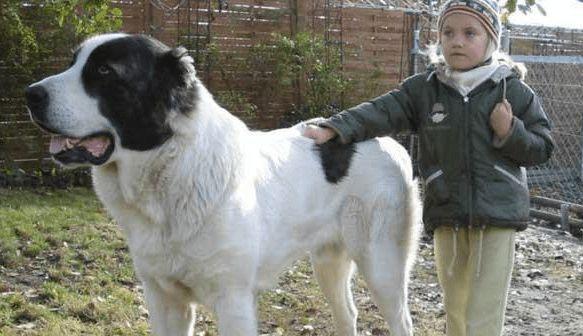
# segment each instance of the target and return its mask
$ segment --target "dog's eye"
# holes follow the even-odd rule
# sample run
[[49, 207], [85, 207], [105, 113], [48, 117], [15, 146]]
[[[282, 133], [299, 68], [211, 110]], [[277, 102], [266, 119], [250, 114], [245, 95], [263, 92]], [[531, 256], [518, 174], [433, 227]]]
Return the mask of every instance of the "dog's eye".
[[105, 65], [100, 65], [97, 70], [98, 74], [103, 75], [109, 75], [111, 72], [111, 68]]

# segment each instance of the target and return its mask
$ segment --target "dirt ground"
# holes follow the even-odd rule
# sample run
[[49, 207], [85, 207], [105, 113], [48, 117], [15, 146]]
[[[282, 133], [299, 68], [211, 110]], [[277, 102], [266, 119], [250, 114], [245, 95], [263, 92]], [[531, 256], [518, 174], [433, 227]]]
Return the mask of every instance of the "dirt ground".
[[[529, 229], [517, 235], [515, 264], [508, 302], [505, 331], [505, 335], [538, 336], [579, 336], [583, 335], [583, 241], [557, 230], [531, 225]], [[411, 297], [413, 317], [419, 316], [419, 320], [434, 316], [436, 329], [444, 331], [444, 315], [440, 291], [435, 274], [432, 241], [424, 240], [421, 245], [420, 256], [414, 272], [411, 287]]]

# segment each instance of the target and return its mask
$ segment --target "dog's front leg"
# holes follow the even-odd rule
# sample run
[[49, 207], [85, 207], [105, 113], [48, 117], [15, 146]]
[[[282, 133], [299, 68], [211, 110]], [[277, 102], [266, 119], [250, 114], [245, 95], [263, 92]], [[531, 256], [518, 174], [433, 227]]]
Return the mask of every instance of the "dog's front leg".
[[218, 321], [219, 336], [253, 336], [257, 335], [257, 328], [255, 300], [255, 295], [253, 291], [248, 289], [228, 290], [218, 297], [215, 307], [215, 311]]
[[195, 317], [195, 306], [186, 300], [186, 298], [178, 295], [171, 295], [168, 290], [161, 287], [157, 282], [150, 280], [143, 280], [144, 290], [144, 294], [148, 310], [153, 335], [160, 336], [192, 336], [194, 327]]

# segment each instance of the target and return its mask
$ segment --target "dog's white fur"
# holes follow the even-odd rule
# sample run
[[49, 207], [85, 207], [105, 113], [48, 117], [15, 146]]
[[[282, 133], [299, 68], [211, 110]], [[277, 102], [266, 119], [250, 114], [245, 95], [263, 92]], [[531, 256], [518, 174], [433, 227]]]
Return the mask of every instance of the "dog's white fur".
[[[252, 132], [239, 120], [218, 105], [198, 80], [199, 100], [195, 111], [188, 115], [174, 111], [168, 121], [175, 135], [155, 150], [140, 152], [123, 149], [116, 134], [116, 149], [108, 163], [93, 168], [94, 187], [99, 198], [125, 232], [136, 271], [143, 283], [153, 331], [157, 335], [192, 335], [196, 302], [216, 312], [220, 336], [257, 335], [255, 299], [258, 290], [271, 286], [279, 273], [293, 261], [310, 251], [316, 277], [332, 309], [338, 335], [356, 336], [356, 313], [350, 289], [354, 261], [367, 282], [373, 297], [390, 327], [392, 335], [413, 335], [407, 300], [408, 275], [415, 255], [420, 217], [416, 183], [413, 178], [410, 159], [403, 147], [390, 138], [379, 138], [357, 144], [348, 175], [337, 184], [327, 182], [313, 141], [300, 135], [305, 124], [269, 132]], [[104, 129], [115, 130], [100, 113], [96, 101], [83, 92], [80, 75], [84, 61], [95, 46], [116, 36], [109, 35], [86, 41], [75, 65], [67, 71], [40, 82], [51, 89], [50, 119], [72, 135], [81, 136]]]

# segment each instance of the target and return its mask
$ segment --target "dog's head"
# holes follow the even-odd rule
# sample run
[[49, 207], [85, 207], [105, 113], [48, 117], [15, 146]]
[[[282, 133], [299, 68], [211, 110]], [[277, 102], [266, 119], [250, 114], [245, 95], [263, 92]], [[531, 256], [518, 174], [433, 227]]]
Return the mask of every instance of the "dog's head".
[[26, 101], [33, 121], [45, 130], [53, 134], [49, 152], [60, 163], [66, 165], [101, 165], [114, 160], [117, 146], [138, 152], [157, 148], [174, 134], [167, 121], [171, 113], [191, 113], [197, 98], [195, 71], [191, 59], [184, 48], [171, 49], [155, 39], [140, 35], [108, 34], [87, 39], [76, 51], [69, 68], [64, 72], [47, 78], [28, 87], [26, 91]]

